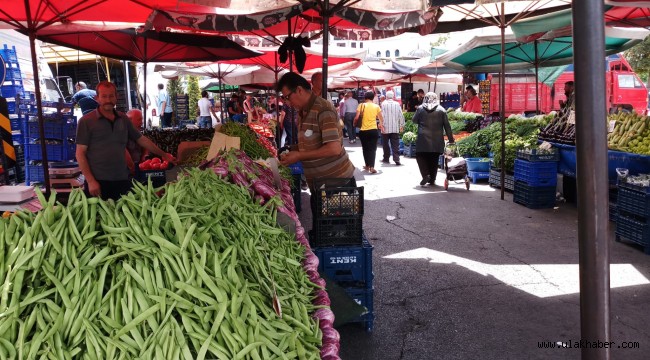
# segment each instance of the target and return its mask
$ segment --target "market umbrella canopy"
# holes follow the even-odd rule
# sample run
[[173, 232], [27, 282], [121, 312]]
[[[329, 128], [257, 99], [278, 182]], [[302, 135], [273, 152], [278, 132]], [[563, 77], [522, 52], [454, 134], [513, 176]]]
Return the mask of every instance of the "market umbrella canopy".
[[[511, 34], [506, 36], [505, 58], [506, 70], [530, 69], [534, 67], [537, 61], [540, 67], [565, 65], [573, 62], [573, 41], [571, 37], [560, 37], [552, 39], [541, 38], [534, 42], [528, 43], [522, 43], [516, 42], [515, 35]], [[440, 56], [438, 60], [447, 66], [458, 70], [482, 72], [499, 72], [501, 68], [501, 36], [480, 36], [474, 38], [467, 43], [454, 50]], [[650, 32], [644, 30], [636, 29], [606, 28], [606, 54], [613, 54], [629, 48], [638, 43], [647, 36]], [[537, 47], [537, 57], [534, 55]]]
[[247, 49], [222, 36], [171, 32], [163, 32], [147, 31], [140, 33], [133, 29], [100, 32], [98, 31], [37, 36], [40, 40], [88, 52], [115, 59], [143, 62], [215, 61], [247, 58], [260, 55], [260, 53]]

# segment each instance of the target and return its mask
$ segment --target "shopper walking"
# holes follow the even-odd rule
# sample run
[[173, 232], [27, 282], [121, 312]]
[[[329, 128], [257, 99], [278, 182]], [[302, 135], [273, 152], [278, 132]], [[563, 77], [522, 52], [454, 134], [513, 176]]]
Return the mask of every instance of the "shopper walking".
[[352, 144], [356, 142], [356, 129], [354, 125], [354, 121], [359, 103], [354, 97], [354, 93], [352, 91], [348, 91], [345, 97], [344, 104], [344, 123], [347, 130], [349, 142]]
[[422, 106], [417, 110], [412, 120], [418, 127], [418, 134], [416, 142], [416, 158], [422, 178], [420, 185], [430, 184], [435, 185], [439, 157], [444, 151], [445, 144], [444, 140], [443, 131], [446, 133], [450, 143], [454, 143], [454, 140], [450, 124], [445, 109], [439, 105], [438, 97], [434, 92], [430, 92], [425, 95]]
[[383, 101], [381, 105], [381, 113], [384, 119], [382, 134], [383, 156], [382, 163], [389, 163], [389, 159], [392, 151], [392, 155], [395, 165], [401, 165], [399, 153], [399, 135], [403, 130], [405, 121], [401, 107], [398, 102], [394, 100], [395, 95], [393, 91], [386, 91], [386, 100]]
[[359, 137], [361, 140], [365, 164], [364, 169], [372, 174], [378, 173], [374, 168], [377, 148], [377, 143], [379, 136], [377, 121], [379, 118], [379, 129], [383, 131], [383, 117], [379, 106], [373, 103], [375, 96], [374, 92], [370, 91], [364, 95], [365, 101], [358, 106], [354, 120], [355, 126], [360, 128]]
[[211, 114], [218, 120], [217, 116], [214, 112], [212, 105], [208, 98], [208, 92], [204, 90], [201, 94], [202, 98], [198, 102], [198, 106], [200, 114], [199, 117], [199, 128], [212, 128], [212, 119]]
[[172, 114], [173, 110], [170, 98], [168, 94], [164, 89], [164, 85], [160, 82], [158, 85], [159, 90], [158, 97], [158, 111], [160, 115], [160, 126], [163, 128], [167, 128], [172, 126]]

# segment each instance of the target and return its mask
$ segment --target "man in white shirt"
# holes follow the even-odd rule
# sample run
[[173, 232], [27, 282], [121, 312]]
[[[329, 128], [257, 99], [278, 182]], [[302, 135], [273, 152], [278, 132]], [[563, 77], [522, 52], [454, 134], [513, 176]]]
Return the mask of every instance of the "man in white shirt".
[[218, 122], [219, 119], [213, 110], [212, 105], [208, 98], [208, 92], [204, 90], [201, 94], [202, 98], [198, 102], [198, 106], [200, 114], [199, 115], [199, 128], [212, 128], [212, 121], [211, 114], [215, 116]]
[[381, 105], [382, 114], [384, 119], [382, 132], [383, 158], [382, 163], [389, 163], [389, 158], [392, 149], [393, 160], [396, 165], [401, 165], [399, 154], [399, 135], [403, 130], [405, 121], [400, 104], [393, 99], [395, 95], [393, 91], [386, 91], [386, 100], [383, 101]]
[[352, 91], [348, 91], [345, 97], [343, 105], [345, 109], [344, 122], [347, 130], [349, 142], [351, 144], [356, 142], [356, 130], [353, 124], [359, 102], [353, 97], [354, 93]]

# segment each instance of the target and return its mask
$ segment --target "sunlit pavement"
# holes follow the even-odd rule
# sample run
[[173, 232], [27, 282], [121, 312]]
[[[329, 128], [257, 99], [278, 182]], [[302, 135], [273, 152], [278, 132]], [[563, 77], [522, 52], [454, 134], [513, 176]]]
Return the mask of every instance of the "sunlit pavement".
[[[558, 203], [557, 209], [531, 210], [512, 202], [512, 195], [508, 193], [500, 201], [500, 191], [489, 187], [485, 179], [467, 191], [462, 183], [451, 185], [449, 192], [442, 189], [444, 174], [439, 172], [435, 187], [419, 187], [420, 176], [415, 159], [402, 157], [402, 166], [381, 163], [382, 150], [379, 146], [376, 167], [378, 174], [358, 171], [358, 185], [365, 187], [364, 229], [373, 246], [375, 330], [367, 334], [357, 323], [341, 326], [341, 357], [346, 360], [377, 359], [580, 359], [580, 350], [575, 348], [540, 348], [541, 343], [554, 344], [580, 341], [580, 319], [578, 269], [577, 210], [574, 204]], [[614, 242], [613, 225], [610, 231], [611, 279], [612, 359], [647, 359], [650, 346], [650, 257], [636, 247]], [[363, 160], [360, 143], [349, 145], [345, 143], [355, 167], [362, 168]], [[308, 230], [311, 226], [307, 193], [303, 192], [303, 212], [300, 219]], [[638, 349], [618, 348], [624, 342], [638, 342]]]

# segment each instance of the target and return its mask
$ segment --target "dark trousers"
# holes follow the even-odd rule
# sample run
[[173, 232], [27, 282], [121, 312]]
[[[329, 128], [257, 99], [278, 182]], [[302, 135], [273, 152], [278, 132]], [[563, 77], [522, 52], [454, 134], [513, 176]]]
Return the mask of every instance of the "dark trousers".
[[[98, 180], [100, 185], [101, 197], [104, 200], [112, 199], [116, 201], [123, 195], [127, 194], [131, 190], [132, 186], [131, 180], [115, 181], [110, 181]], [[87, 182], [84, 182], [84, 190], [88, 196], [89, 193], [88, 186]]]
[[416, 152], [416, 160], [423, 180], [430, 176], [431, 180], [429, 181], [433, 184], [436, 178], [438, 166], [439, 158], [442, 153], [428, 152]]
[[291, 119], [285, 118], [283, 121], [283, 128], [286, 135], [284, 144], [287, 145], [291, 145], [297, 143], [297, 138], [293, 137], [297, 134], [297, 130], [295, 124]]
[[388, 134], [381, 134], [382, 138], [383, 152], [383, 160], [388, 162], [392, 151], [393, 161], [397, 163], [400, 161], [399, 152], [399, 133], [390, 133]]
[[161, 127], [165, 128], [166, 127], [171, 127], [172, 125], [172, 112], [165, 112], [161, 117]]
[[361, 141], [364, 159], [366, 166], [374, 168], [377, 149], [377, 142], [379, 137], [379, 133], [377, 129], [373, 129], [371, 130], [364, 130], [359, 132], [359, 137]]
[[356, 130], [353, 123], [356, 113], [345, 113], [344, 119], [344, 123], [347, 130], [348, 138], [350, 140], [356, 140]]

